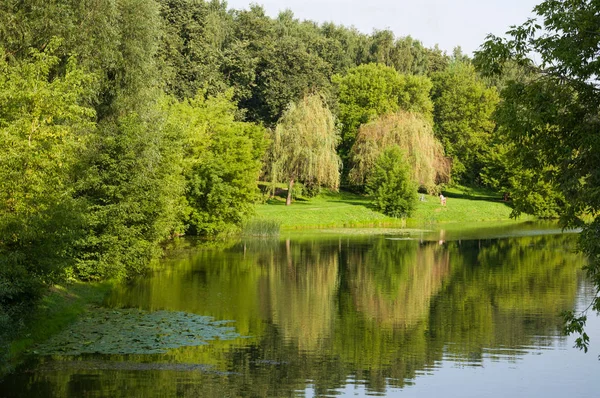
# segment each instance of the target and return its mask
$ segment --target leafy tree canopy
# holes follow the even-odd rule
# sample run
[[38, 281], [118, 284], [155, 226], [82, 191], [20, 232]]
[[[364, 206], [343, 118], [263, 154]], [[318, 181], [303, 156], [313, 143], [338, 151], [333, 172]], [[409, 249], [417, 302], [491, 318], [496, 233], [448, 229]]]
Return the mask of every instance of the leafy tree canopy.
[[[500, 73], [510, 60], [531, 71], [536, 77], [529, 81], [513, 81], [503, 92], [503, 102], [499, 123], [505, 126], [511, 140], [529, 161], [523, 166], [534, 170], [541, 163], [554, 172], [543, 175], [544, 180], [555, 186], [564, 197], [567, 207], [560, 212], [565, 226], [582, 226], [581, 247], [591, 260], [587, 268], [588, 274], [595, 284], [600, 286], [600, 220], [596, 217], [600, 208], [600, 161], [598, 157], [600, 150], [600, 87], [597, 80], [600, 75], [599, 47], [600, 3], [595, 0], [576, 0], [570, 1], [548, 0], [533, 8], [538, 17], [512, 28], [507, 40], [490, 35], [477, 54], [476, 61], [482, 71], [489, 74]], [[567, 331], [582, 333], [576, 343], [587, 350], [588, 338], [582, 330], [586, 315], [577, 316], [570, 313]], [[532, 52], [542, 62], [537, 66], [529, 57]], [[593, 301], [593, 309], [600, 310], [600, 297]]]
[[95, 113], [87, 101], [94, 86], [94, 76], [85, 73], [71, 57], [61, 74], [54, 73], [61, 60], [54, 54], [58, 51], [59, 41], [52, 39], [43, 53], [31, 48], [29, 60], [7, 61], [5, 50], [0, 47], [0, 177], [0, 311], [5, 304], [26, 302], [28, 298], [37, 296], [39, 286], [63, 278], [66, 267], [72, 264], [72, 246], [82, 230], [82, 203], [72, 196], [74, 189], [74, 171], [78, 162], [78, 157], [95, 128]]
[[160, 54], [166, 63], [164, 72], [168, 93], [174, 95], [179, 99], [188, 98], [193, 98], [200, 89], [209, 89], [212, 95], [226, 90], [228, 86], [226, 78], [221, 71], [222, 65], [235, 62], [234, 55], [226, 51], [233, 36], [233, 18], [227, 11], [225, 2], [218, 1], [160, 0], [160, 14], [162, 18], [165, 31], [161, 47]]
[[484, 163], [484, 155], [489, 149], [490, 138], [495, 126], [492, 116], [498, 102], [499, 98], [495, 88], [488, 88], [482, 80], [478, 78], [474, 68], [466, 61], [455, 58], [449, 67], [443, 71], [432, 74], [433, 87], [432, 96], [434, 103], [434, 129], [437, 137], [443, 144], [447, 155], [451, 157], [453, 161], [452, 174], [455, 180], [470, 184], [478, 183], [479, 174]]
[[291, 194], [294, 181], [300, 181], [313, 186], [326, 186], [337, 190], [339, 183], [341, 162], [336, 152], [336, 147], [339, 141], [339, 136], [333, 115], [324, 103], [322, 98], [318, 93], [304, 97], [299, 103], [292, 103], [279, 122], [274, 132], [272, 155], [272, 177], [276, 180], [285, 179], [289, 184], [287, 205], [291, 203]]
[[183, 171], [186, 181], [186, 197], [189, 210], [189, 217], [188, 221], [190, 232], [201, 235], [215, 235], [239, 226], [253, 211], [253, 206], [258, 194], [257, 181], [268, 142], [264, 128], [251, 123], [236, 121], [237, 107], [231, 99], [232, 91], [223, 94], [205, 97], [205, 93], [200, 93], [194, 98], [181, 101], [171, 101], [166, 108], [168, 114], [167, 123], [168, 129], [174, 131], [182, 143], [183, 149]]
[[350, 69], [345, 76], [333, 76], [338, 89], [338, 97], [340, 112], [340, 120], [343, 124], [342, 133], [341, 154], [346, 157], [354, 142], [359, 126], [385, 114], [393, 113], [400, 109], [422, 113], [426, 118], [430, 118], [433, 107], [429, 94], [433, 83], [425, 76], [401, 75], [392, 68], [381, 64], [366, 64]]
[[410, 165], [411, 178], [430, 192], [435, 192], [437, 185], [441, 182], [447, 182], [450, 172], [450, 164], [444, 154], [443, 146], [434, 135], [431, 123], [418, 113], [402, 111], [382, 116], [372, 122], [360, 126], [355, 142], [351, 150], [351, 156], [352, 168], [349, 175], [350, 181], [354, 184], [363, 185], [369, 178], [374, 169], [375, 163], [379, 157], [388, 147], [397, 146], [404, 151], [404, 161]]

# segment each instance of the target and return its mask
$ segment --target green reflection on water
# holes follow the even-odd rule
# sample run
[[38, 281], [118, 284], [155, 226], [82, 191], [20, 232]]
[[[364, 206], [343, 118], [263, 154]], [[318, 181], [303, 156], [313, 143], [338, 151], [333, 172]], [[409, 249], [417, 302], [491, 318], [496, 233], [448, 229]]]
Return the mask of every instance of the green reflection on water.
[[449, 359], [477, 367], [486, 355], [499, 360], [516, 360], [531, 349], [549, 346], [558, 338], [561, 324], [559, 312], [573, 307], [577, 294], [578, 274], [584, 260], [573, 252], [576, 235], [536, 235], [532, 236], [473, 240], [426, 239], [396, 240], [387, 236], [306, 236], [272, 241], [250, 240], [235, 243], [223, 250], [203, 249], [190, 250], [167, 262], [161, 271], [117, 289], [107, 302], [110, 307], [181, 311], [235, 321], [236, 332], [252, 338], [218, 342], [202, 347], [182, 347], [163, 355], [74, 357], [70, 362], [45, 361], [31, 365], [38, 371], [13, 377], [14, 384], [4, 383], [0, 388], [18, 388], [31, 394], [41, 387], [67, 396], [92, 391], [118, 396], [126, 384], [129, 395], [153, 395], [158, 385], [162, 395], [247, 396], [288, 396], [312, 383], [318, 395], [344, 386], [349, 378], [360, 380], [372, 392], [385, 392], [388, 385], [402, 387], [419, 373]]

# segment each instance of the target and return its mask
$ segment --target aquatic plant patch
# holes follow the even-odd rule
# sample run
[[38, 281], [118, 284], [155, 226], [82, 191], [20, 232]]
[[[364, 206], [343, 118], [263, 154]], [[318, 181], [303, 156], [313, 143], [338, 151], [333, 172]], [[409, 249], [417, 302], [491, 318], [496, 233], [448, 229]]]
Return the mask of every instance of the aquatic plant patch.
[[121, 309], [117, 310], [98, 308], [62, 332], [54, 336], [36, 348], [34, 353], [41, 355], [61, 355], [74, 356], [84, 354], [160, 354], [179, 347], [204, 345], [214, 339], [227, 340], [243, 337], [236, 333], [234, 327], [226, 326], [234, 321], [216, 321], [212, 318], [184, 312], [166, 311], [149, 312], [136, 309]]

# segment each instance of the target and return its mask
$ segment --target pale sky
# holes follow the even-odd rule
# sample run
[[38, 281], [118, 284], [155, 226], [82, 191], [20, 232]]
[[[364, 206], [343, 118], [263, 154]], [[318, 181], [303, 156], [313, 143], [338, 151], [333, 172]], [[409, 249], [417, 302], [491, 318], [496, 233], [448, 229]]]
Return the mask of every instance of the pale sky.
[[306, 19], [318, 22], [333, 22], [339, 25], [352, 26], [365, 33], [372, 33], [374, 29], [391, 29], [399, 37], [409, 35], [421, 41], [426, 47], [432, 47], [436, 44], [450, 54], [455, 46], [461, 46], [463, 52], [469, 55], [481, 45], [489, 32], [501, 36], [509, 29], [510, 25], [518, 25], [533, 16], [532, 9], [543, 0], [356, 0], [227, 0], [228, 8], [241, 9], [248, 9], [251, 3], [262, 5], [269, 16], [274, 17], [281, 11], [288, 9], [292, 10], [296, 18], [302, 20]]

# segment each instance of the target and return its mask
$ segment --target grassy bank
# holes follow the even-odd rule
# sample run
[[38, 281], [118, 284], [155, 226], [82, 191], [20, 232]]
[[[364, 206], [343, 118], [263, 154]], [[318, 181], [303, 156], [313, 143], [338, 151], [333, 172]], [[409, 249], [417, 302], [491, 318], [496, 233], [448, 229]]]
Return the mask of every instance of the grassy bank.
[[80, 315], [96, 305], [100, 305], [113, 286], [111, 282], [95, 283], [85, 283], [78, 282], [65, 285], [54, 285], [38, 304], [31, 314], [24, 314], [24, 328], [18, 332], [20, 337], [11, 343], [8, 360], [0, 371], [0, 376], [18, 362], [24, 354], [33, 349], [36, 344], [42, 342], [76, 320]]
[[[424, 201], [419, 201], [415, 213], [405, 223], [401, 220], [389, 217], [375, 211], [372, 207], [368, 197], [346, 192], [325, 192], [314, 198], [297, 200], [290, 206], [286, 206], [283, 198], [276, 197], [271, 199], [264, 204], [258, 205], [256, 219], [272, 220], [280, 223], [282, 229], [338, 228], [343, 227], [402, 227], [407, 226], [416, 227], [442, 223], [470, 223], [486, 221], [509, 221], [512, 209], [508, 203], [502, 201], [502, 196], [486, 190], [457, 187], [443, 191], [447, 199], [447, 206], [441, 206], [439, 198], [435, 196], [424, 195]], [[530, 216], [522, 216], [520, 220], [534, 219]]]

